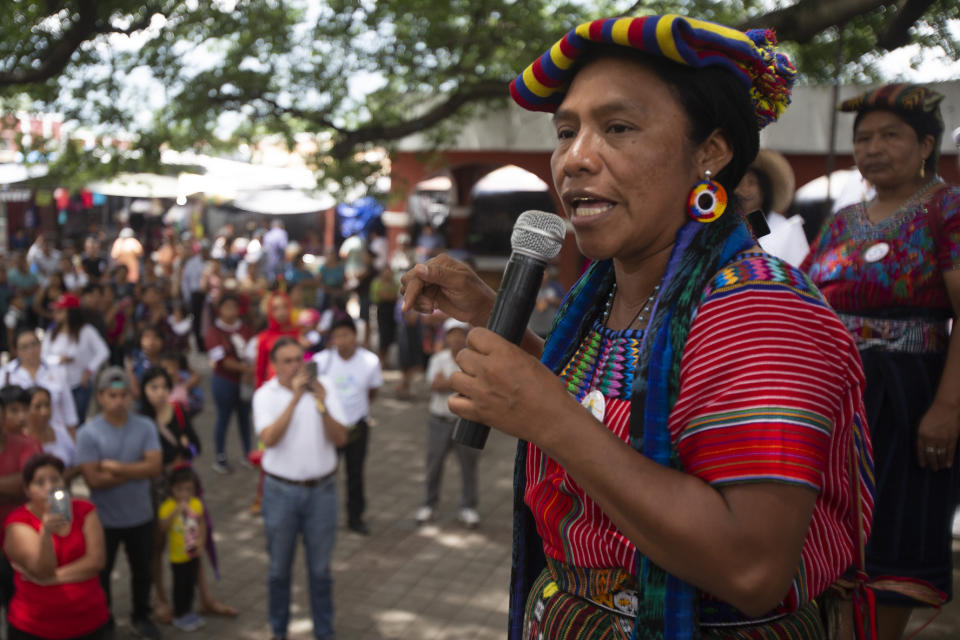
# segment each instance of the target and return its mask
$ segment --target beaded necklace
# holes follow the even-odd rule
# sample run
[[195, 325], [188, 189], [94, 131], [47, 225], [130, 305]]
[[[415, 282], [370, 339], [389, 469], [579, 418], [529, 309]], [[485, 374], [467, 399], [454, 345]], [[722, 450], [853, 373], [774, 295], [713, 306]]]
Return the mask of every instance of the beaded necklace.
[[[648, 315], [659, 291], [660, 287], [660, 282], [654, 288], [652, 292], [645, 302], [641, 309], [627, 327], [641, 326]], [[602, 324], [606, 327], [612, 307], [617, 290], [617, 283], [614, 281], [605, 303], [602, 319]]]

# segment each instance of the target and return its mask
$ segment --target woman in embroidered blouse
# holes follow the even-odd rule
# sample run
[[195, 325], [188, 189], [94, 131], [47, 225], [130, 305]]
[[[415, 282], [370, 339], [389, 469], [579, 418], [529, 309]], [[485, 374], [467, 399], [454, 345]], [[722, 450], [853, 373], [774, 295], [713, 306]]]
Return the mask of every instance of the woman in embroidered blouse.
[[[733, 207], [715, 219], [707, 190], [732, 192], [758, 151], [759, 128], [776, 118], [786, 105], [794, 72], [788, 60], [773, 51], [771, 32], [743, 32], [678, 16], [608, 19], [578, 26], [511, 84], [512, 97], [525, 108], [552, 112], [558, 140], [552, 159], [553, 181], [582, 253], [595, 262], [567, 295], [546, 344], [528, 331], [519, 348], [480, 327], [472, 329], [457, 361], [463, 371], [452, 375], [451, 410], [519, 438], [509, 638], [596, 638], [783, 637], [825, 638], [825, 591], [853, 563], [859, 529], [870, 529], [869, 444], [862, 439], [862, 374], [852, 339], [804, 274], [761, 251]], [[495, 296], [471, 270], [443, 255], [411, 269], [402, 279], [405, 309], [438, 310], [478, 327], [486, 323]]]
[[948, 319], [960, 315], [960, 188], [947, 186], [937, 175], [938, 150], [944, 126], [938, 106], [943, 96], [918, 85], [890, 84], [842, 103], [841, 110], [857, 113], [853, 128], [854, 158], [862, 175], [877, 189], [874, 200], [847, 207], [826, 223], [803, 266], [856, 339], [865, 370], [867, 419], [876, 453], [876, 522], [868, 545], [866, 567], [871, 579], [900, 578], [881, 586], [907, 586], [910, 592], [883, 590], [878, 592], [880, 638], [900, 638], [913, 607], [936, 605], [950, 598], [952, 582], [951, 521], [958, 497], [957, 444], [960, 422], [960, 330], [948, 335]]

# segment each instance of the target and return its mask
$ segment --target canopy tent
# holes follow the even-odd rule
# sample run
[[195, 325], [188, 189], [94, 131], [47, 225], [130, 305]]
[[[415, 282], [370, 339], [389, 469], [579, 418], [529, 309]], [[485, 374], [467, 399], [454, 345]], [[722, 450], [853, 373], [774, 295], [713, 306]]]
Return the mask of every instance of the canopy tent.
[[191, 195], [181, 193], [179, 181], [176, 177], [145, 173], [122, 173], [109, 180], [98, 181], [88, 184], [87, 188], [92, 192], [110, 196], [138, 198], [168, 198], [172, 199], [182, 195]]
[[828, 201], [832, 203], [831, 210], [836, 211], [845, 206], [866, 200], [871, 198], [874, 192], [873, 187], [863, 178], [856, 168], [836, 170], [829, 176], [823, 175], [809, 182], [797, 189], [794, 199], [798, 204], [805, 204]]
[[297, 189], [269, 189], [242, 193], [230, 204], [235, 208], [245, 211], [266, 215], [287, 215], [311, 213], [329, 210], [336, 204], [336, 200], [328, 194], [309, 194]]
[[25, 166], [20, 164], [4, 163], [0, 165], [0, 185], [13, 184], [22, 182], [34, 178], [42, 177], [48, 173], [48, 168], [44, 165], [33, 165]]
[[548, 191], [550, 186], [534, 174], [515, 165], [506, 165], [489, 173], [478, 181], [473, 188], [473, 194], [516, 192], [533, 192]]

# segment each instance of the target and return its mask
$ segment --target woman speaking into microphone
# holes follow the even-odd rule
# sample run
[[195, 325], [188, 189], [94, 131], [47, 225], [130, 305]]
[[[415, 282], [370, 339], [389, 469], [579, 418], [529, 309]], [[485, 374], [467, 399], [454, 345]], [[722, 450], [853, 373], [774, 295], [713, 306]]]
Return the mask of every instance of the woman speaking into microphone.
[[457, 360], [462, 372], [451, 375], [453, 412], [519, 438], [515, 495], [515, 543], [511, 590], [510, 638], [630, 638], [744, 637], [826, 638], [825, 614], [835, 608], [826, 591], [854, 561], [858, 543], [869, 530], [872, 501], [869, 480], [872, 462], [862, 413], [863, 372], [851, 337], [804, 274], [761, 251], [729, 196], [758, 152], [759, 130], [786, 109], [795, 72], [787, 59], [774, 50], [771, 32], [744, 32], [676, 15], [597, 20], [577, 26], [512, 82], [511, 94], [523, 108], [552, 113], [557, 140], [551, 163], [554, 183], [581, 252], [594, 263], [567, 294], [545, 344], [529, 331], [519, 347], [484, 329], [496, 295], [473, 271], [443, 255], [407, 271], [402, 280], [404, 309], [439, 310], [475, 326]]

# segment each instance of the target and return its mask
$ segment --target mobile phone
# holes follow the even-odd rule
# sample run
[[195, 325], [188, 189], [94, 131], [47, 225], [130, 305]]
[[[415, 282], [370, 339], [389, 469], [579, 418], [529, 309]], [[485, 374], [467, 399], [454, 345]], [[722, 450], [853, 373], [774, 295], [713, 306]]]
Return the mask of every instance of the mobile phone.
[[316, 361], [310, 360], [306, 365], [306, 371], [311, 378], [311, 381], [318, 379], [318, 366]]
[[50, 507], [50, 512], [63, 516], [68, 522], [72, 520], [72, 513], [71, 498], [69, 492], [62, 488], [52, 489], [49, 499]]

